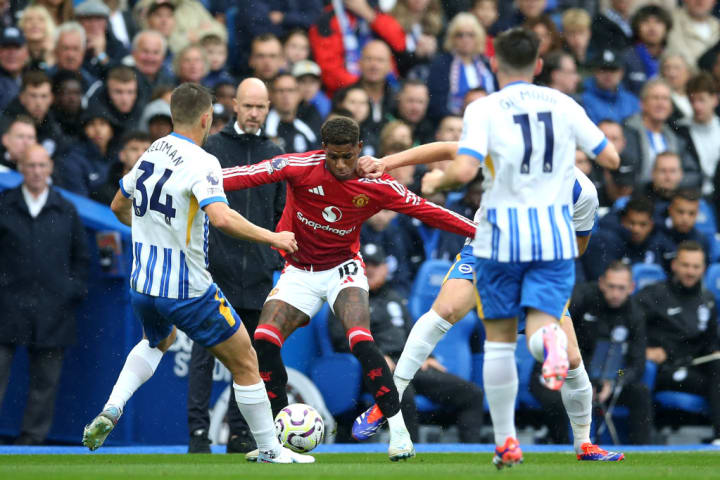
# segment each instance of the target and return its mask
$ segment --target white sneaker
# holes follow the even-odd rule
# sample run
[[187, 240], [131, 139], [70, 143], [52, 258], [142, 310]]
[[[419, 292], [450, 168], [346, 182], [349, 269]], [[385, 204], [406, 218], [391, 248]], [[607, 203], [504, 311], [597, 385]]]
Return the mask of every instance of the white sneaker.
[[116, 407], [111, 406], [102, 411], [98, 416], [94, 418], [92, 422], [84, 428], [82, 443], [92, 451], [102, 446], [104, 442], [117, 423], [120, 417], [122, 412]]
[[315, 457], [308, 455], [304, 455], [296, 453], [285, 447], [281, 447], [280, 453], [271, 450], [263, 451], [259, 451], [257, 459], [257, 463], [302, 463], [306, 464], [315, 462]]
[[416, 455], [415, 450], [408, 431], [407, 430], [401, 431], [390, 431], [390, 444], [388, 450], [389, 459], [392, 461], [405, 460], [412, 458]]
[[258, 448], [253, 450], [245, 454], [245, 457], [246, 461], [251, 462], [257, 462], [258, 460], [259, 452]]

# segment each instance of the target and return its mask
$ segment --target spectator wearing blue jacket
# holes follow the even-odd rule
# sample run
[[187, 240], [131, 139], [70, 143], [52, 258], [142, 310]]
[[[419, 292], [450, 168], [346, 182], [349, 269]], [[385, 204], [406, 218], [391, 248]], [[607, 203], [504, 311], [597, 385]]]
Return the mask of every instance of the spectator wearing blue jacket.
[[659, 59], [665, 49], [668, 34], [672, 26], [672, 18], [666, 10], [656, 5], [646, 5], [638, 10], [633, 16], [631, 23], [635, 44], [626, 50], [624, 55], [625, 69], [625, 83], [628, 89], [635, 95], [639, 95], [644, 84], [650, 79], [658, 75], [659, 71]]
[[593, 77], [586, 80], [583, 85], [582, 103], [588, 115], [593, 122], [598, 123], [603, 120], [611, 120], [620, 123], [627, 118], [640, 111], [640, 104], [638, 98], [623, 87], [621, 83], [624, 73], [622, 60], [619, 53], [609, 49], [601, 52], [593, 63]]
[[660, 226], [656, 227], [653, 217], [653, 202], [641, 193], [636, 193], [630, 199], [620, 215], [620, 224], [614, 227], [602, 221], [599, 226], [598, 231], [594, 234], [587, 251], [580, 259], [586, 279], [590, 281], [595, 281], [602, 275], [612, 261], [620, 260], [627, 264], [644, 263], [657, 264], [665, 268], [669, 268], [669, 264], [673, 257], [675, 250], [675, 245], [661, 230]]

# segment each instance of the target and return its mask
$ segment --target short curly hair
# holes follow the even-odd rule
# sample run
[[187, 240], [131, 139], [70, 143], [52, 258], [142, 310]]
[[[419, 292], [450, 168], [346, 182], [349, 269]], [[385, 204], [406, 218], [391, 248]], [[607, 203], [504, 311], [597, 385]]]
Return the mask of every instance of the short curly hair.
[[359, 140], [360, 129], [358, 124], [354, 119], [346, 117], [335, 117], [325, 122], [321, 128], [321, 137], [323, 145], [338, 145], [357, 144]]

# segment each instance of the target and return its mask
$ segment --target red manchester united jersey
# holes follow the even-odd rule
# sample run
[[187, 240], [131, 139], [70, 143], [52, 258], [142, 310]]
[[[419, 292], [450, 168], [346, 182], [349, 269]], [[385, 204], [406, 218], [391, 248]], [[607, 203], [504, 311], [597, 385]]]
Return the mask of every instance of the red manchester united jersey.
[[428, 225], [446, 230], [465, 237], [474, 237], [476, 225], [472, 221], [432, 203], [416, 195], [387, 174], [378, 179], [359, 178], [343, 181], [337, 180], [325, 166], [325, 153], [321, 150], [300, 154], [286, 154], [252, 165], [223, 169], [224, 190], [231, 191], [279, 181], [287, 181], [286, 205], [276, 231], [291, 231], [295, 233], [299, 249], [295, 254], [285, 255], [287, 261], [294, 266], [319, 270], [329, 269], [356, 255], [359, 249], [359, 237], [363, 222], [380, 210], [389, 209], [415, 217]]

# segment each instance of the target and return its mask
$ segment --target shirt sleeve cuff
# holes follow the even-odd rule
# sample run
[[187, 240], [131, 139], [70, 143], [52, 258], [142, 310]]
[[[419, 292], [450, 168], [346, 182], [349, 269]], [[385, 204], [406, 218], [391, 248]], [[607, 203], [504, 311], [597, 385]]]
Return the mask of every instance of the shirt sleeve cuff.
[[212, 203], [218, 202], [222, 202], [223, 203], [228, 204], [226, 197], [216, 196], [214, 197], [209, 197], [199, 202], [198, 207], [203, 208]]
[[576, 236], [584, 237], [589, 236], [592, 232], [592, 230], [588, 230], [586, 231], [576, 231]]
[[608, 143], [608, 139], [607, 138], [603, 138], [603, 139], [592, 151], [592, 153], [596, 156], [605, 148]]
[[119, 188], [122, 194], [127, 198], [131, 198], [131, 195], [125, 190], [122, 179], [120, 179], [119, 184]]
[[467, 155], [471, 156], [481, 162], [484, 160], [484, 155], [474, 150], [467, 147], [460, 147], [458, 150], [457, 154], [460, 155]]

